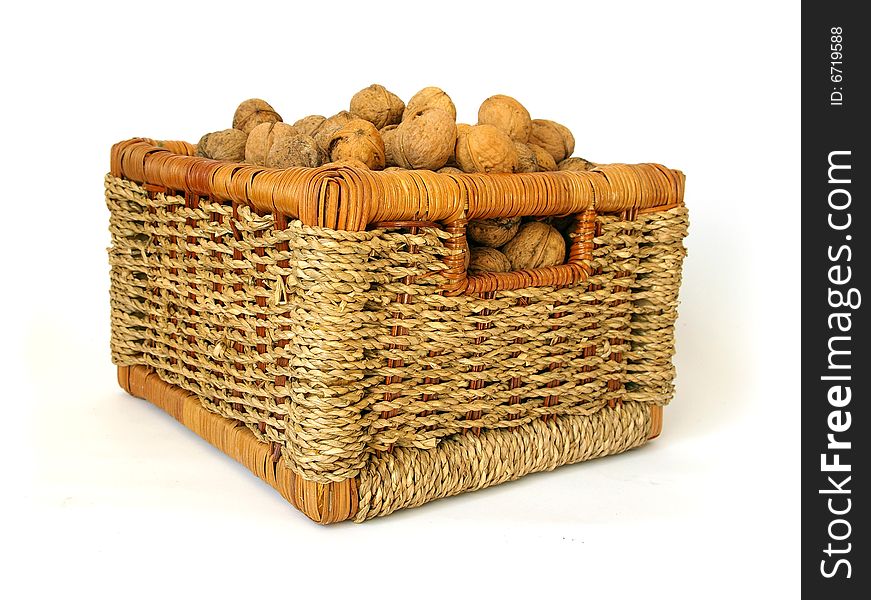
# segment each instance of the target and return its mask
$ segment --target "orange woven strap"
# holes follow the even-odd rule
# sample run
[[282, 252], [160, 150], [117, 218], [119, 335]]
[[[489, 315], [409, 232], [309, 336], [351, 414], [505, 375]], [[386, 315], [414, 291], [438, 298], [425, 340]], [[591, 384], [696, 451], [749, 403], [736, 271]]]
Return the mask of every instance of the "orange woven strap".
[[160, 142], [138, 138], [116, 144], [112, 150], [111, 173], [141, 183], [157, 184], [178, 192], [190, 193], [247, 204], [258, 211], [277, 213], [299, 219], [308, 225], [350, 230], [363, 230], [374, 222], [415, 221], [450, 223], [465, 219], [520, 216], [544, 216], [578, 214], [590, 208], [602, 214], [681, 203], [685, 179], [682, 173], [656, 164], [622, 164], [602, 165], [590, 172], [547, 172], [524, 174], [443, 174], [418, 170], [384, 172], [364, 170], [347, 166], [326, 166], [313, 169], [305, 168], [271, 169], [246, 164], [221, 162], [192, 156], [195, 147], [185, 142]]

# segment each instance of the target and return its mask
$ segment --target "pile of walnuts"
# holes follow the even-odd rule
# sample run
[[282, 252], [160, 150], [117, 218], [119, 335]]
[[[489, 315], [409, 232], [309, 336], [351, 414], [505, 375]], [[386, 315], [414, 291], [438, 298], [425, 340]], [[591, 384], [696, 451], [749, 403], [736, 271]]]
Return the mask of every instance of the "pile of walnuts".
[[[456, 107], [447, 93], [436, 87], [423, 88], [406, 102], [380, 85], [374, 84], [359, 91], [351, 98], [349, 108], [327, 118], [320, 115], [306, 116], [290, 125], [263, 99], [249, 99], [239, 105], [233, 117], [232, 128], [203, 135], [197, 146], [198, 156], [219, 160], [249, 163], [273, 168], [316, 167], [332, 163], [344, 163], [375, 170], [425, 169], [445, 173], [526, 173], [557, 170], [584, 171], [592, 169], [596, 164], [572, 155], [576, 141], [569, 129], [554, 121], [531, 118], [527, 109], [514, 98], [504, 95], [493, 95], [481, 104], [476, 125], [456, 123]], [[566, 245], [563, 233], [544, 221], [523, 222], [518, 218], [470, 221], [467, 238], [473, 243], [469, 268], [470, 273], [513, 271], [561, 264], [565, 261]]]

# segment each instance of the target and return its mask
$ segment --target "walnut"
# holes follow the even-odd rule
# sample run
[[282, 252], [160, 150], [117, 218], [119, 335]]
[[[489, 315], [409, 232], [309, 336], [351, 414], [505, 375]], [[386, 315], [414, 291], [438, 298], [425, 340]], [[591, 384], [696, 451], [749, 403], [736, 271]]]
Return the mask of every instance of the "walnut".
[[197, 156], [225, 161], [242, 162], [245, 158], [245, 148], [248, 135], [246, 133], [237, 129], [227, 129], [221, 131], [205, 134], [200, 140], [197, 146]]
[[471, 127], [458, 137], [455, 152], [455, 159], [458, 166], [465, 172], [470, 173], [475, 172], [492, 173], [505, 172], [510, 173], [515, 171], [517, 167], [517, 156], [514, 144], [508, 135], [491, 125], [485, 124]]
[[467, 269], [469, 274], [476, 274], [488, 272], [507, 272], [511, 270], [511, 264], [506, 255], [494, 248], [486, 247], [471, 248], [469, 253], [470, 259]]
[[[459, 123], [456, 125], [457, 129], [457, 136], [458, 140], [462, 133], [467, 132], [471, 127], [471, 125], [464, 123]], [[456, 159], [456, 146], [453, 155], [449, 159], [446, 166], [457, 167]], [[461, 169], [458, 170], [462, 171]]]
[[567, 157], [571, 155], [574, 150], [575, 142], [574, 138], [570, 130], [564, 126], [553, 121], [541, 119], [535, 119], [531, 121], [532, 126], [529, 138], [529, 142], [545, 149], [553, 157], [554, 161], [558, 163]]
[[597, 164], [580, 157], [571, 157], [559, 162], [558, 170], [563, 171], [591, 171], [597, 166]]
[[326, 119], [323, 115], [310, 115], [297, 120], [293, 125], [301, 135], [303, 134], [312, 136]]
[[383, 172], [403, 172], [407, 170], [405, 168], [397, 166], [390, 166], [383, 169]]
[[397, 150], [397, 146], [394, 142], [393, 138], [398, 125], [394, 124], [383, 127], [379, 132], [385, 147], [385, 164], [391, 167], [398, 167], [399, 163], [397, 158], [393, 152]]
[[268, 152], [266, 160], [266, 166], [274, 168], [305, 167], [318, 167], [323, 161], [323, 155], [315, 141], [311, 136], [300, 134], [280, 138], [275, 141]]
[[540, 171], [536, 158], [536, 156], [532, 149], [526, 144], [519, 142], [514, 142], [514, 144], [517, 156], [517, 164], [516, 173], [531, 173]]
[[478, 112], [478, 123], [492, 125], [504, 132], [513, 140], [524, 143], [528, 140], [532, 124], [529, 113], [525, 107], [512, 97], [504, 95], [494, 95], [484, 101], [481, 105]]
[[402, 118], [403, 120], [426, 108], [435, 108], [440, 109], [449, 114], [452, 120], [456, 122], [456, 109], [451, 99], [444, 91], [437, 87], [426, 87], [415, 94], [408, 102]]
[[564, 263], [566, 252], [566, 244], [561, 234], [554, 227], [542, 222], [534, 221], [523, 224], [515, 236], [501, 249], [511, 264], [512, 270], [523, 270], [558, 265]]
[[233, 121], [233, 128], [249, 133], [259, 124], [267, 122], [275, 122], [282, 121], [281, 116], [268, 103], [263, 100], [257, 98], [243, 101], [237, 108], [234, 114]]
[[280, 139], [300, 134], [295, 127], [282, 122], [266, 122], [259, 125], [250, 131], [248, 136], [245, 149], [245, 160], [250, 163], [257, 165], [265, 166], [268, 153], [273, 144]]
[[385, 165], [385, 150], [383, 141], [378, 131], [372, 123], [363, 119], [353, 119], [341, 128], [333, 135], [329, 147], [331, 161], [336, 162], [348, 159], [353, 159], [361, 161], [371, 169], [383, 169]]
[[472, 126], [466, 123], [457, 123], [456, 128], [457, 126], [457, 132], [458, 136], [463, 133], [468, 132], [468, 131]]
[[389, 144], [388, 155], [392, 164], [406, 168], [435, 170], [444, 166], [453, 154], [456, 141], [456, 126], [452, 117], [440, 109], [423, 109], [412, 115], [408, 116], [393, 130], [388, 130], [385, 145]]
[[540, 147], [533, 144], [523, 144], [519, 142], [515, 142], [515, 147], [518, 157], [517, 173], [526, 173], [557, 170], [557, 166], [552, 157], [549, 153]]
[[463, 174], [463, 171], [455, 167], [450, 166], [446, 166], [437, 170], [438, 173], [445, 174]]
[[376, 128], [380, 129], [387, 125], [399, 123], [402, 117], [405, 106], [404, 102], [397, 96], [378, 84], [374, 84], [356, 93], [350, 101], [350, 112], [357, 117], [364, 119], [372, 123]]
[[467, 225], [467, 234], [468, 238], [477, 244], [493, 248], [501, 246], [510, 241], [517, 233], [521, 225], [521, 217], [511, 217], [509, 218], [498, 218], [469, 221]]
[[538, 166], [538, 171], [553, 171], [557, 170], [557, 165], [550, 153], [539, 146], [531, 143], [527, 145], [535, 155], [535, 160]]
[[324, 120], [311, 135], [315, 140], [325, 155], [329, 155], [329, 147], [335, 133], [354, 118], [348, 111], [341, 111]]

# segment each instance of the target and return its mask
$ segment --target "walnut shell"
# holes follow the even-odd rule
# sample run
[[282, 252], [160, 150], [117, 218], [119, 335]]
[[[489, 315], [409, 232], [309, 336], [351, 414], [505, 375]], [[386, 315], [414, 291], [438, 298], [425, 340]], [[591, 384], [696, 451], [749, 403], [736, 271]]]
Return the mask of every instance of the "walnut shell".
[[379, 132], [385, 147], [385, 164], [389, 167], [399, 167], [399, 163], [397, 157], [393, 154], [397, 149], [397, 144], [395, 144], [393, 138], [398, 127], [395, 123], [384, 127]]
[[412, 115], [408, 116], [393, 130], [389, 130], [385, 144], [390, 144], [390, 149], [386, 151], [392, 163], [405, 168], [436, 170], [444, 166], [453, 154], [456, 142], [456, 126], [454, 120], [450, 115], [439, 109], [423, 109]]
[[324, 154], [328, 156], [330, 144], [335, 133], [354, 118], [348, 111], [342, 111], [324, 120], [311, 135], [318, 144]]
[[512, 270], [523, 270], [558, 265], [565, 261], [566, 245], [562, 235], [554, 227], [542, 222], [534, 221], [523, 224], [515, 236], [503, 247], [502, 251], [511, 263]]
[[273, 143], [266, 157], [266, 166], [274, 168], [305, 167], [319, 167], [323, 161], [323, 154], [314, 139], [309, 135], [298, 134], [279, 138]]
[[404, 168], [397, 166], [389, 166], [384, 169], [383, 168], [383, 172], [402, 172], [408, 170]]
[[312, 136], [326, 119], [323, 115], [310, 115], [297, 120], [293, 125], [301, 135], [303, 134]]
[[517, 164], [516, 173], [531, 173], [539, 171], [539, 169], [535, 154], [531, 148], [526, 144], [519, 142], [514, 142], [515, 149], [517, 154]]
[[504, 132], [513, 140], [524, 143], [528, 140], [532, 125], [530, 114], [525, 107], [512, 97], [504, 95], [494, 95], [484, 101], [481, 105], [478, 112], [478, 123], [492, 125]]
[[383, 141], [378, 131], [372, 123], [363, 119], [353, 119], [337, 131], [332, 137], [329, 148], [329, 154], [333, 162], [351, 159], [359, 160], [365, 164], [371, 169], [383, 169], [385, 165], [385, 150]]
[[545, 149], [553, 157], [554, 161], [558, 163], [568, 157], [573, 153], [575, 145], [575, 140], [570, 130], [566, 127], [553, 121], [541, 119], [534, 119], [531, 123], [532, 127], [528, 141]]
[[440, 109], [449, 114], [452, 120], [456, 121], [456, 108], [450, 97], [441, 89], [433, 86], [424, 88], [416, 93], [407, 103], [402, 119], [408, 118], [420, 111], [427, 108], [435, 108]]
[[259, 125], [250, 132], [247, 139], [245, 150], [245, 160], [250, 163], [257, 165], [265, 166], [268, 153], [273, 144], [282, 138], [300, 134], [295, 127], [282, 122], [266, 122]]
[[476, 274], [488, 272], [507, 272], [511, 270], [511, 264], [508, 258], [501, 252], [495, 248], [485, 247], [471, 248], [469, 253], [470, 259], [467, 269], [470, 274]]
[[438, 173], [445, 174], [463, 174], [463, 171], [455, 167], [451, 166], [446, 166], [437, 170]]
[[597, 166], [597, 164], [580, 157], [569, 157], [558, 163], [558, 170], [563, 171], [591, 171]]
[[536, 163], [537, 163], [539, 171], [553, 171], [557, 170], [557, 165], [550, 153], [539, 146], [529, 143], [527, 145], [534, 154]]
[[374, 84], [356, 93], [350, 101], [350, 112], [357, 117], [364, 119], [372, 123], [376, 128], [380, 129], [387, 125], [399, 123], [402, 118], [405, 107], [404, 102], [397, 96], [378, 84]]
[[505, 172], [510, 173], [515, 171], [517, 167], [517, 155], [514, 144], [508, 135], [491, 125], [485, 124], [471, 127], [458, 137], [455, 149], [455, 159], [458, 166], [466, 173], [478, 172], [489, 173]]
[[469, 221], [467, 225], [467, 235], [470, 240], [480, 245], [494, 248], [502, 246], [511, 240], [517, 233], [521, 225], [521, 217], [512, 217], [510, 218], [498, 218]]
[[268, 103], [261, 99], [254, 99], [246, 100], [239, 104], [234, 114], [233, 121], [233, 128], [249, 133], [258, 125], [267, 122], [275, 122], [282, 121], [281, 116]]
[[[471, 125], [464, 123], [459, 123], [456, 125], [457, 129], [457, 137], [458, 139], [462, 133], [467, 132], [471, 127]], [[457, 167], [456, 158], [456, 148], [453, 155], [449, 159], [447, 163], [448, 166]]]
[[225, 161], [242, 162], [245, 158], [245, 150], [247, 138], [248, 137], [246, 133], [237, 129], [228, 129], [210, 133], [203, 136], [200, 140], [197, 146], [197, 156]]

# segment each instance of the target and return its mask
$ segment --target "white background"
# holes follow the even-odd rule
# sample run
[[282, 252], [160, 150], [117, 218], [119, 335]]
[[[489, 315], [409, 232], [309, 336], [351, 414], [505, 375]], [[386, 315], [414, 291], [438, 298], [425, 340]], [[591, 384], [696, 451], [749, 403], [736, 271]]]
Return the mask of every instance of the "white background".
[[[44, 597], [48, 593], [93, 597], [273, 597], [549, 597], [790, 597], [797, 595], [799, 546], [799, 287], [800, 15], [797, 3], [733, 2], [545, 3], [357, 3], [313, 2], [306, 7], [248, 2], [228, 6], [153, 1], [102, 6], [74, 2], [5, 9], [0, 40], [3, 59], [2, 134], [2, 316], [4, 510], [0, 551], [0, 597]], [[376, 81], [406, 98], [425, 85], [439, 85], [455, 99], [461, 121], [474, 121], [479, 101], [496, 92], [516, 96], [535, 116], [561, 121], [575, 131], [577, 154], [598, 162], [660, 162], [686, 172], [691, 225], [678, 328], [678, 396], [666, 410], [663, 437], [635, 452], [545, 473], [359, 525], [315, 526], [260, 481], [152, 406], [121, 393], [109, 358], [107, 222], [102, 186], [112, 143], [135, 136], [196, 141], [204, 132], [228, 127], [236, 104], [247, 97], [266, 97], [289, 122], [310, 113], [331, 114], [346, 107], [351, 94]]]

